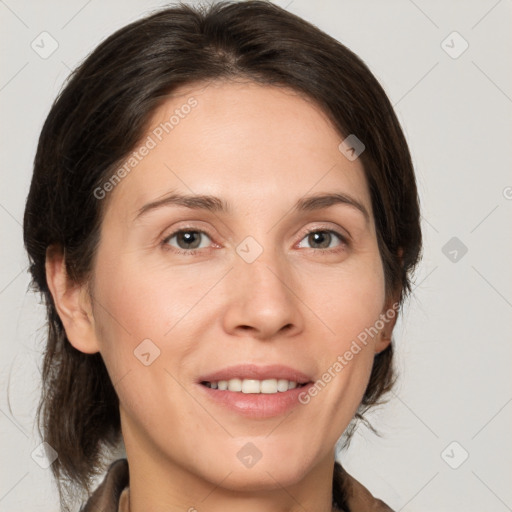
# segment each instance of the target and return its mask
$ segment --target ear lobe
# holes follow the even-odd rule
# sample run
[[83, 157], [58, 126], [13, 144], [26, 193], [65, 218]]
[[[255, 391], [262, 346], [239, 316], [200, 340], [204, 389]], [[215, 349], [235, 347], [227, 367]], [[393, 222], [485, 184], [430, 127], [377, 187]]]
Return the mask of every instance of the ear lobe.
[[51, 246], [47, 248], [45, 265], [47, 282], [58, 314], [63, 324], [68, 339], [72, 346], [82, 352], [92, 354], [99, 351], [99, 345], [95, 334], [94, 323], [90, 301], [85, 284], [77, 284], [70, 279], [66, 270], [64, 253], [60, 247]]
[[389, 335], [384, 328], [383, 329], [380, 333], [375, 345], [375, 353], [379, 353], [386, 349], [389, 345], [391, 342], [391, 331], [389, 331]]
[[[379, 334], [375, 347], [375, 352], [378, 353], [386, 349], [391, 342], [392, 332], [396, 323], [399, 311], [399, 307], [401, 295], [401, 291], [399, 288], [386, 302], [381, 314], [384, 324], [384, 326]], [[403, 266], [403, 254], [404, 252], [402, 247], [397, 249], [397, 254], [401, 264]]]
[[391, 342], [392, 333], [398, 316], [398, 300], [393, 301], [388, 301], [385, 306], [381, 314], [381, 318], [384, 325], [379, 334], [375, 346], [375, 352], [377, 353], [381, 352], [387, 348]]

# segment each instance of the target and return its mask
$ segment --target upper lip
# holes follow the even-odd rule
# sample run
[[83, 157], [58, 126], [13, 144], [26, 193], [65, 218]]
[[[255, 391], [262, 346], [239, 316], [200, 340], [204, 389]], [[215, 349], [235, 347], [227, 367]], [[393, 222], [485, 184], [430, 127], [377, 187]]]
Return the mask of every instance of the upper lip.
[[260, 366], [253, 364], [239, 364], [241, 365], [230, 366], [214, 372], [203, 375], [199, 378], [199, 382], [215, 382], [237, 378], [242, 380], [247, 379], [263, 380], [272, 378], [279, 379], [284, 379], [302, 384], [309, 383], [312, 379], [308, 375], [296, 369], [286, 366], [277, 364], [271, 365]]

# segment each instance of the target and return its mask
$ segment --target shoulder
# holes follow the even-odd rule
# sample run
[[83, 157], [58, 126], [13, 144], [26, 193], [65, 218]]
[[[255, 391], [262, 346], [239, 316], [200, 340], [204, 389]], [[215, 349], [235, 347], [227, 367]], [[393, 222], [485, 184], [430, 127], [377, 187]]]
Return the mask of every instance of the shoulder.
[[347, 502], [351, 512], [394, 512], [388, 505], [381, 500], [373, 496], [367, 488], [343, 469], [342, 468], [344, 486]]
[[103, 512], [118, 512], [121, 493], [129, 485], [129, 480], [128, 463], [126, 459], [118, 459], [110, 465], [106, 474], [102, 482], [94, 492], [81, 510], [81, 512], [96, 512], [100, 510]]

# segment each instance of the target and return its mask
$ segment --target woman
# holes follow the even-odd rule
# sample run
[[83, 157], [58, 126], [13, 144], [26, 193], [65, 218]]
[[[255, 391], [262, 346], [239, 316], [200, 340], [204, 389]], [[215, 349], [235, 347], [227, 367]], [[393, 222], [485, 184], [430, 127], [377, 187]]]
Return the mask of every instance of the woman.
[[[34, 283], [46, 299], [49, 329], [39, 416], [44, 438], [58, 455], [51, 467], [59, 483], [63, 508], [71, 508], [79, 490], [88, 493], [83, 511], [205, 510], [326, 511], [392, 510], [335, 463], [335, 446], [342, 435], [346, 445], [363, 413], [390, 389], [394, 380], [392, 331], [421, 249], [418, 199], [413, 168], [403, 133], [383, 89], [360, 59], [338, 42], [301, 19], [268, 2], [219, 3], [203, 10], [182, 6], [167, 8], [120, 30], [103, 42], [76, 70], [51, 109], [41, 133], [24, 220], [24, 235]], [[127, 458], [112, 463], [102, 484], [89, 497], [93, 477], [100, 475], [117, 447], [124, 446]]]

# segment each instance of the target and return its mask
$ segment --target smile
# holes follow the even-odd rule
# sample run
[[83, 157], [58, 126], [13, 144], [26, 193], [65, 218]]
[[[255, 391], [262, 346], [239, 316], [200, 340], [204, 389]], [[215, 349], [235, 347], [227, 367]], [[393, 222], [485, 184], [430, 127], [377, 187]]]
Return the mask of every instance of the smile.
[[217, 389], [222, 391], [227, 390], [233, 392], [252, 394], [272, 394], [285, 392], [289, 390], [304, 386], [306, 384], [300, 384], [295, 381], [273, 378], [263, 380], [249, 379], [242, 379], [234, 378], [229, 380], [222, 380], [210, 382], [206, 381], [201, 383], [205, 386], [212, 389]]

